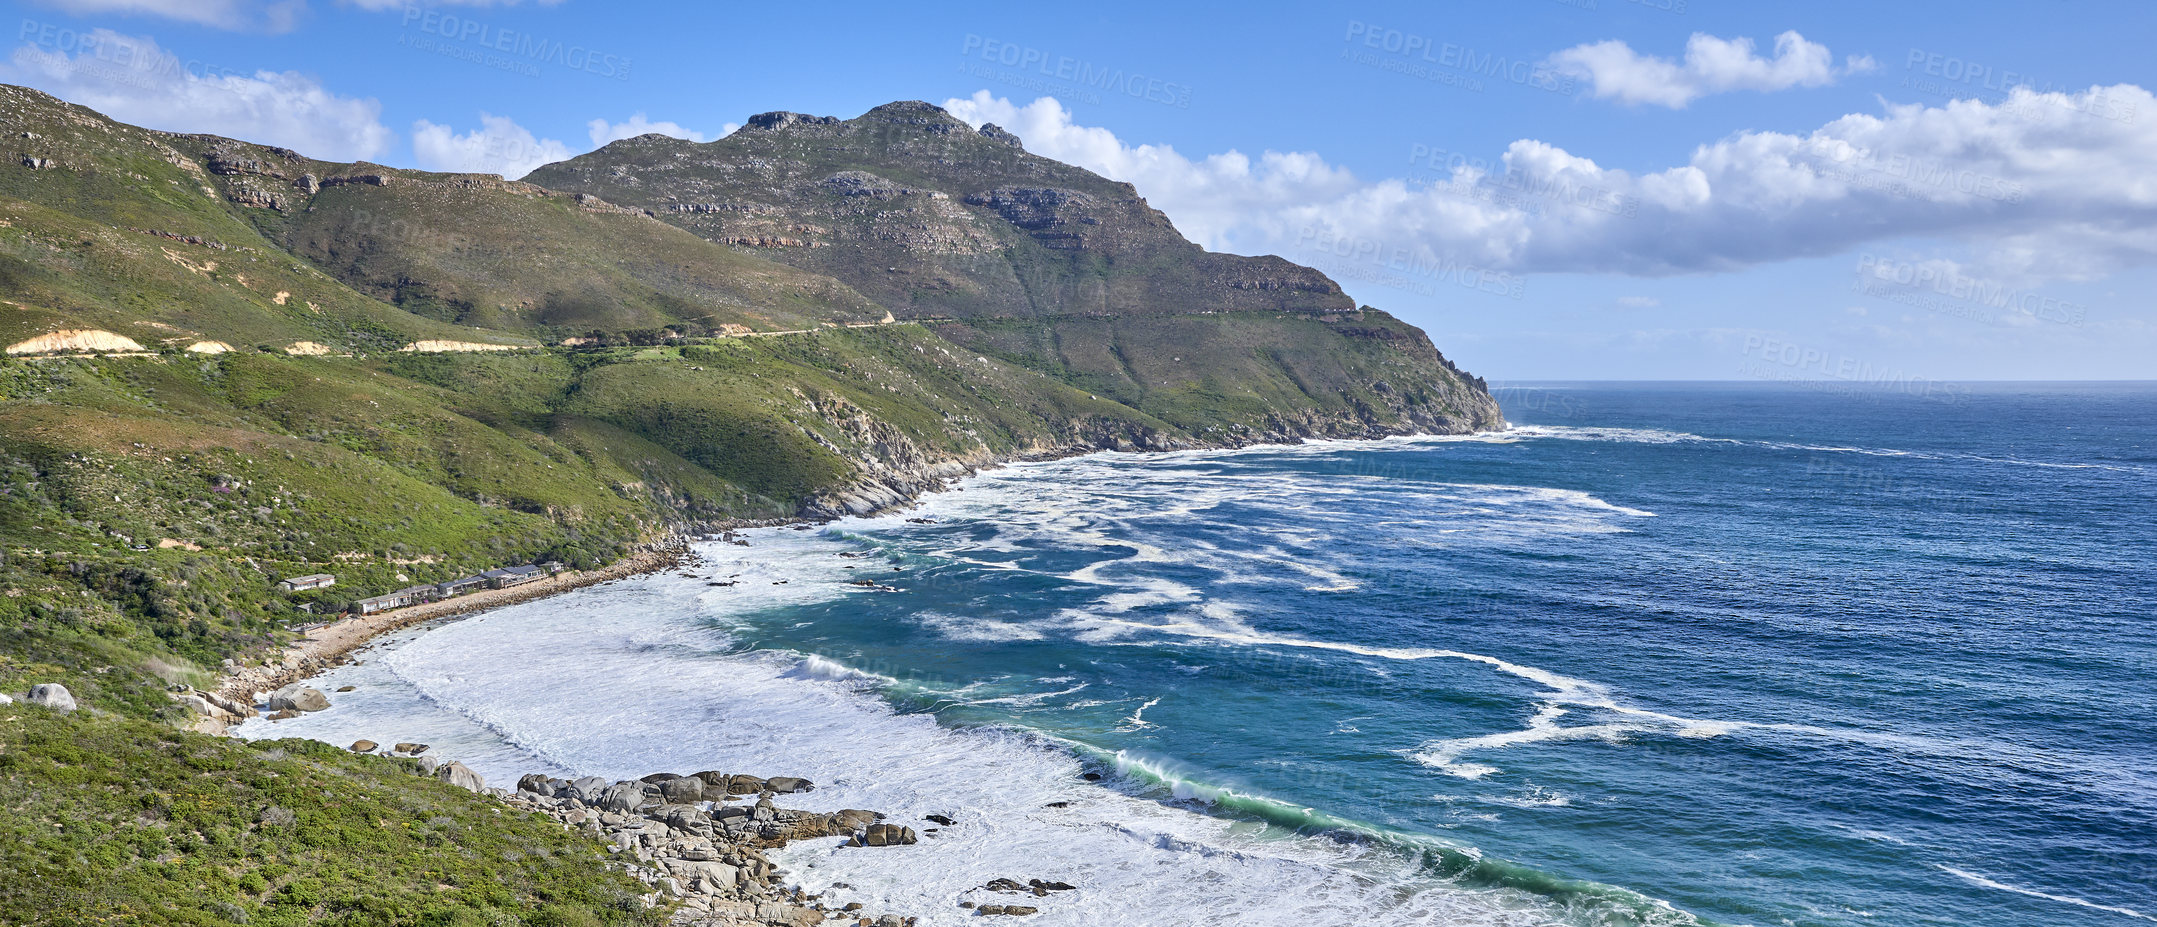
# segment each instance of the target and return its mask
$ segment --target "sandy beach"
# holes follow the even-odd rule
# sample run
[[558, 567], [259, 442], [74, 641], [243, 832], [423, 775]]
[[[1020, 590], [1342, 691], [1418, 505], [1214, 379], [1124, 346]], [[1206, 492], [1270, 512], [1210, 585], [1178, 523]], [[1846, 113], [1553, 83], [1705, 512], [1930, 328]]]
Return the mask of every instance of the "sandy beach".
[[[377, 636], [421, 623], [528, 602], [604, 582], [671, 568], [690, 553], [683, 543], [639, 552], [602, 567], [581, 571], [566, 571], [517, 587], [476, 591], [458, 597], [365, 615], [352, 615], [315, 628], [286, 647], [282, 654], [261, 664], [226, 668], [213, 692], [220, 698], [242, 705], [254, 706], [264, 694], [315, 675], [346, 660], [350, 654]], [[223, 724], [207, 716], [199, 726], [221, 733]]]

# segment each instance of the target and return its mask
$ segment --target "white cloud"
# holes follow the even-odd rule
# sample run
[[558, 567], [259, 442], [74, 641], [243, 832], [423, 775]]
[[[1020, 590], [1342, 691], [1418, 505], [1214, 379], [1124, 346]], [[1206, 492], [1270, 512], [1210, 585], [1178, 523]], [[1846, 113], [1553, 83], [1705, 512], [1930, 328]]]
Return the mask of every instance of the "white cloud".
[[281, 32], [290, 31], [305, 8], [305, 0], [40, 0], [43, 4], [77, 16], [108, 15], [141, 15], [162, 17], [194, 24], [226, 29], [243, 29]]
[[984, 90], [967, 99], [948, 99], [943, 106], [956, 117], [977, 127], [990, 121], [1018, 134], [1030, 152], [1087, 168], [1114, 179], [1132, 182], [1170, 216], [1187, 236], [1212, 248], [1227, 249], [1240, 238], [1279, 231], [1284, 206], [1321, 202], [1351, 195], [1362, 186], [1349, 171], [1328, 166], [1318, 154], [1266, 152], [1256, 161], [1236, 150], [1193, 161], [1167, 146], [1125, 144], [1106, 128], [1077, 126], [1057, 99], [1045, 96], [1021, 108]]
[[412, 146], [416, 160], [422, 169], [433, 171], [495, 173], [511, 179], [519, 178], [540, 166], [572, 157], [576, 153], [560, 141], [539, 138], [507, 117], [495, 116], [481, 112], [481, 127], [459, 135], [449, 126], [436, 124], [423, 119], [414, 123]]
[[1808, 41], [1795, 31], [1787, 31], [1776, 37], [1774, 58], [1757, 56], [1752, 38], [1724, 39], [1698, 32], [1690, 37], [1682, 63], [1639, 53], [1620, 40], [1583, 44], [1552, 54], [1543, 65], [1558, 72], [1586, 80], [1596, 98], [1680, 108], [1705, 95], [1738, 90], [1773, 91], [1799, 86], [1824, 86], [1844, 74], [1873, 70], [1877, 65], [1867, 56], [1852, 56], [1837, 70], [1828, 47]]
[[[588, 133], [594, 148], [602, 147], [612, 142], [651, 133], [655, 133], [696, 142], [704, 142], [712, 140], [700, 132], [687, 129], [677, 123], [666, 121], [652, 122], [640, 111], [624, 122], [610, 123], [601, 117], [588, 121]], [[726, 123], [717, 137], [724, 137], [733, 133], [739, 126], [733, 123]]]
[[32, 86], [124, 122], [171, 131], [214, 134], [292, 148], [312, 157], [336, 161], [372, 158], [387, 148], [394, 136], [380, 121], [380, 102], [336, 95], [311, 78], [295, 72], [236, 71], [198, 60], [185, 60], [160, 48], [153, 39], [99, 29], [45, 41], [41, 35], [16, 50], [0, 72], [0, 80]]
[[1311, 153], [1217, 154], [1194, 160], [1164, 146], [1126, 144], [1104, 128], [1078, 126], [1052, 97], [1020, 107], [983, 91], [944, 105], [968, 123], [997, 122], [1019, 135], [1029, 150], [1132, 183], [1197, 241], [1209, 248], [1251, 254], [1271, 252], [1321, 264], [1459, 262], [1494, 271], [1619, 273], [1646, 276], [1731, 270], [1773, 261], [1840, 253], [1863, 243], [1899, 239], [1945, 240], [1976, 253], [1985, 275], [2014, 279], [2083, 278], [2157, 261], [2157, 117], [2157, 100], [2139, 86], [2120, 85], [2071, 94], [2015, 90], [1997, 104], [1962, 99], [1937, 107], [1885, 104], [1882, 115], [1845, 115], [1810, 133], [1744, 132], [1697, 148], [1686, 163], [1650, 173], [1629, 173], [1530, 138], [1516, 141], [1488, 164], [1456, 160], [1423, 165], [1438, 170], [1436, 182], [1365, 181]]

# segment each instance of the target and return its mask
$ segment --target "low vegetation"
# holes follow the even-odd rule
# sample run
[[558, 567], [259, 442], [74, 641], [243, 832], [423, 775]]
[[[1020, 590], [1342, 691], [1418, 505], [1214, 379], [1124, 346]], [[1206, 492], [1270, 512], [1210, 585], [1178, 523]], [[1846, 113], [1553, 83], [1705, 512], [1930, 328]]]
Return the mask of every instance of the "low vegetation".
[[441, 781], [412, 775], [408, 760], [359, 755], [308, 740], [242, 741], [183, 733], [163, 724], [115, 717], [64, 716], [18, 703], [0, 710], [0, 881], [0, 922], [22, 925], [130, 924], [274, 927], [309, 924], [379, 927], [521, 924], [542, 927], [664, 923], [664, 911], [647, 911], [639, 898], [645, 886], [608, 866], [599, 844], [542, 816], [517, 812]]

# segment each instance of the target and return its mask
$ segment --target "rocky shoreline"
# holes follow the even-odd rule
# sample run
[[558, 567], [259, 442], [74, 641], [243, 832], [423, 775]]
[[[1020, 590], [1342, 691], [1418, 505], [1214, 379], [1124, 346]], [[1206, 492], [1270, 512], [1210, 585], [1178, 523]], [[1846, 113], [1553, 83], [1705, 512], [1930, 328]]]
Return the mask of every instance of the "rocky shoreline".
[[[455, 761], [441, 762], [418, 744], [399, 744], [390, 754], [404, 757], [415, 772], [497, 799], [512, 809], [543, 815], [602, 841], [617, 866], [652, 888], [643, 900], [649, 907], [676, 904], [670, 923], [684, 927], [809, 927], [834, 922], [864, 927], [915, 927], [917, 917], [866, 913], [864, 904], [841, 897], [850, 886], [840, 883], [817, 895], [789, 885], [766, 853], [803, 839], [844, 838], [841, 847], [861, 850], [915, 844], [957, 824], [952, 817], [925, 815], [921, 829], [888, 821], [885, 814], [855, 808], [826, 813], [780, 808], [773, 799], [816, 788], [806, 779], [704, 771], [692, 774], [655, 773], [636, 780], [609, 781], [597, 775], [570, 780], [533, 773], [521, 777], [515, 790], [489, 787], [479, 774]], [[977, 889], [985, 900], [958, 903], [975, 916], [1028, 916], [1039, 912], [1039, 906], [1001, 898], [1006, 895], [1040, 899], [1079, 888], [1065, 882], [996, 878]], [[374, 750], [377, 745], [363, 740], [352, 749]]]

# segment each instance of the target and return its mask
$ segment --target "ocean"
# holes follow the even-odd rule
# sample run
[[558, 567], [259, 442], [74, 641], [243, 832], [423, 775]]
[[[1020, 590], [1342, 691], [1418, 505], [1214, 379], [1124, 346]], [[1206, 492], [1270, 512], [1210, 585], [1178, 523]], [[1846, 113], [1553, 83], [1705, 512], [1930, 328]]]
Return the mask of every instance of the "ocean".
[[505, 785], [533, 770], [624, 777], [708, 769], [816, 779], [798, 808], [873, 808], [920, 827], [929, 812], [959, 820], [913, 847], [839, 850], [836, 838], [790, 846], [778, 859], [800, 885], [930, 924], [961, 924], [965, 892], [995, 877], [1059, 879], [1081, 887], [1040, 901], [1040, 924], [1935, 925], [2125, 927], [2157, 916], [2157, 384], [1976, 384], [1917, 390], [1782, 383], [1548, 383], [1495, 388], [1513, 429], [1501, 434], [1146, 455], [1107, 453], [987, 471], [907, 512], [698, 545], [698, 564], [387, 637], [317, 683], [356, 686], [325, 713], [244, 726], [242, 735], [427, 742]]

